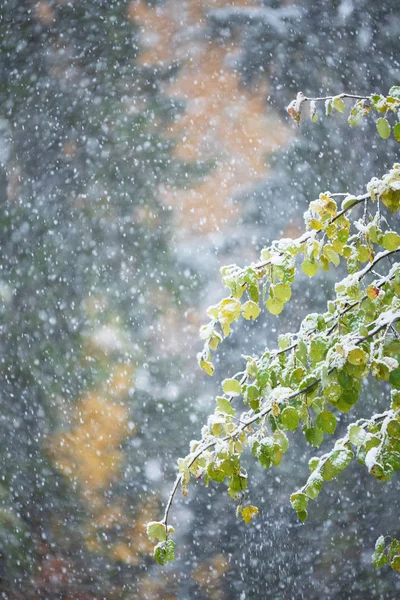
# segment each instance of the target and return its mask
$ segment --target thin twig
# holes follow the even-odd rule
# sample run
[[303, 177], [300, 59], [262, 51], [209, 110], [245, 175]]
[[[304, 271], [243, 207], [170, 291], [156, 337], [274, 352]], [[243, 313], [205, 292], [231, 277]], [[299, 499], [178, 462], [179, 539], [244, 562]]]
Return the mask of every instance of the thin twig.
[[348, 98], [364, 100], [368, 100], [371, 96], [363, 96], [344, 93], [340, 93], [342, 94], [323, 97], [312, 98], [308, 97], [304, 97], [303, 102], [310, 101], [319, 102], [322, 101], [330, 100], [333, 98]]

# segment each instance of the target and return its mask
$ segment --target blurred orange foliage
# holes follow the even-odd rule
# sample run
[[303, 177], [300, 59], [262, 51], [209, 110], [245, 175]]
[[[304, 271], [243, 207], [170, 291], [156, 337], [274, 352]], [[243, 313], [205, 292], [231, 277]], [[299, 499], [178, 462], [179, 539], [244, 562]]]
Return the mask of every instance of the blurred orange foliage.
[[223, 0], [193, 0], [186, 2], [171, 0], [153, 8], [141, 0], [132, 0], [128, 9], [128, 18], [139, 25], [141, 44], [145, 47], [139, 60], [143, 64], [168, 64], [177, 60], [180, 67], [175, 81], [166, 86], [165, 92], [171, 97], [185, 101], [185, 110], [169, 128], [169, 135], [177, 142], [175, 153], [177, 157], [191, 161], [211, 161], [215, 168], [196, 185], [191, 184], [190, 189], [164, 188], [160, 190], [164, 203], [175, 208], [181, 232], [185, 235], [202, 234], [217, 230], [234, 220], [240, 210], [240, 204], [234, 201], [236, 195], [265, 177], [267, 170], [265, 159], [266, 155], [288, 141], [289, 135], [285, 127], [278, 122], [275, 116], [266, 111], [266, 84], [261, 83], [251, 88], [244, 88], [241, 84], [239, 73], [231, 66], [239, 49], [234, 39], [223, 44], [205, 38], [206, 14], [212, 9], [229, 6], [256, 6], [260, 3], [247, 0], [238, 0], [230, 2]]
[[77, 484], [85, 497], [94, 501], [97, 492], [108, 486], [118, 473], [123, 456], [119, 446], [126, 437], [128, 430], [127, 426], [128, 410], [122, 399], [131, 385], [133, 369], [130, 365], [119, 365], [113, 369], [112, 374], [103, 390], [94, 390], [87, 393], [77, 404], [72, 419], [72, 427], [70, 431], [58, 434], [51, 442], [51, 447], [57, 468], [72, 481]]
[[[108, 499], [104, 493], [117, 478], [124, 458], [121, 445], [128, 436], [133, 434], [134, 429], [128, 420], [129, 412], [124, 400], [127, 393], [132, 384], [133, 366], [128, 364], [114, 366], [104, 387], [87, 392], [77, 404], [74, 411], [71, 430], [54, 436], [50, 441], [49, 447], [56, 467], [78, 488], [89, 509], [90, 517], [86, 526], [86, 545], [91, 551], [105, 553], [116, 560], [132, 564], [138, 564], [142, 553], [149, 553], [152, 547], [146, 535], [146, 524], [157, 509], [155, 499], [147, 502], [136, 507], [133, 517], [122, 499]], [[106, 542], [98, 533], [105, 530], [111, 532], [118, 530], [118, 535], [108, 537]]]

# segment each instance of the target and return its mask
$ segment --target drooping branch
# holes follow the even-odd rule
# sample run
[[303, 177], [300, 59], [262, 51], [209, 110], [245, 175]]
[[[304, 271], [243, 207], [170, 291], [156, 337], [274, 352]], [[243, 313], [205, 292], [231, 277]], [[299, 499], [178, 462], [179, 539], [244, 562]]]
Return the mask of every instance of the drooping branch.
[[[190, 458], [186, 465], [189, 469], [200, 456], [220, 442], [224, 442], [238, 438], [242, 432], [250, 426], [273, 412], [273, 407], [269, 405], [260, 411], [241, 423], [232, 433], [222, 438], [214, 439], [203, 442]], [[383, 313], [375, 322], [370, 324], [377, 326], [366, 335], [358, 337], [354, 343], [357, 346], [375, 336], [384, 329], [389, 327], [400, 320], [400, 311], [395, 313], [390, 313], [390, 318], [385, 321]], [[286, 404], [300, 396], [308, 393], [320, 385], [322, 381], [322, 377], [321, 376], [304, 388], [298, 389], [280, 400], [279, 404]], [[182, 480], [183, 474], [179, 474], [175, 481], [168, 500], [162, 522], [167, 528], [169, 513], [178, 488]], [[336, 367], [332, 367], [328, 373], [330, 374], [335, 371]]]
[[[356, 196], [354, 201], [350, 206], [343, 209], [328, 222], [327, 226], [331, 225], [338, 219], [354, 208], [358, 205], [370, 199], [371, 195], [367, 193], [362, 195]], [[300, 245], [319, 234], [324, 232], [321, 230], [319, 231], [307, 231], [297, 238], [293, 240], [293, 244]], [[254, 266], [255, 269], [259, 270], [271, 264], [271, 259], [257, 263]], [[334, 196], [339, 194], [330, 194]], [[278, 254], [281, 254], [278, 250]]]
[[[167, 524], [178, 486], [186, 496], [191, 476], [219, 482], [227, 480], [229, 496], [240, 501], [236, 511], [247, 523], [258, 511], [257, 506], [242, 506], [243, 493], [247, 488], [247, 473], [242, 467], [241, 456], [246, 444], [263, 467], [278, 466], [289, 444], [285, 430], [295, 431], [301, 422], [306, 439], [311, 445], [319, 447], [325, 434], [334, 434], [337, 421], [335, 412], [330, 412], [328, 405], [346, 413], [358, 400], [362, 385], [361, 380], [368, 375], [391, 383], [391, 411], [356, 421], [349, 427], [347, 436], [337, 442], [331, 452], [310, 461], [311, 474], [306, 484], [289, 498], [301, 521], [307, 518], [306, 503], [317, 496], [324, 480], [329, 480], [348, 465], [357, 453], [358, 460], [365, 463], [374, 476], [386, 482], [397, 468], [391, 458], [399, 432], [400, 378], [400, 354], [395, 323], [400, 322], [399, 287], [399, 264], [392, 265], [386, 276], [375, 271], [376, 264], [400, 251], [400, 234], [383, 226], [379, 203], [375, 216], [368, 219], [367, 200], [377, 200], [394, 214], [400, 210], [400, 165], [396, 164], [381, 179], [373, 178], [367, 185], [368, 193], [355, 197], [350, 194], [327, 192], [311, 203], [305, 217], [307, 231], [296, 239], [276, 241], [262, 251], [260, 262], [241, 268], [234, 264], [222, 268], [222, 280], [232, 294], [207, 310], [212, 321], [200, 329], [200, 337], [205, 340], [204, 351], [197, 356], [201, 367], [211, 376], [214, 370], [210, 354], [231, 331], [230, 325], [242, 315], [247, 320], [256, 319], [260, 313], [260, 300], [264, 300], [269, 313], [278, 315], [290, 299], [299, 255], [303, 255], [302, 270], [310, 278], [321, 268], [328, 271], [330, 263], [338, 266], [342, 256], [347, 263], [349, 275], [336, 284], [336, 294], [323, 314], [312, 313], [304, 319], [297, 333], [278, 337], [279, 350], [266, 350], [259, 358], [247, 357], [247, 368], [222, 382], [223, 394], [216, 398], [216, 407], [202, 430], [201, 440], [191, 442], [191, 452], [179, 461], [179, 470], [166, 504], [163, 521], [151, 523], [149, 536], [160, 540], [154, 550], [156, 559], [162, 564], [174, 559], [173, 528]], [[362, 96], [344, 93], [334, 96], [311, 98], [299, 93], [288, 111], [299, 124], [302, 103], [309, 102], [311, 120], [317, 120], [316, 103], [325, 101], [326, 115], [335, 110], [341, 113], [345, 110], [344, 98], [356, 100], [347, 122], [355, 126], [372, 108], [381, 113], [400, 108], [400, 86], [391, 88], [388, 96]], [[361, 203], [365, 205], [363, 218], [353, 223], [359, 232], [352, 235], [350, 219], [343, 216]], [[378, 133], [385, 139], [390, 135], [390, 127], [385, 117], [377, 120]], [[239, 395], [248, 408], [239, 409], [233, 401]], [[345, 196], [340, 212], [335, 201], [336, 196]], [[379, 438], [382, 451], [378, 462], [375, 443]], [[400, 123], [393, 128], [394, 135], [400, 142]], [[366, 284], [360, 289], [360, 282], [372, 273]], [[374, 444], [372, 452], [366, 445], [371, 439]], [[244, 293], [248, 296], [247, 302], [240, 301]]]

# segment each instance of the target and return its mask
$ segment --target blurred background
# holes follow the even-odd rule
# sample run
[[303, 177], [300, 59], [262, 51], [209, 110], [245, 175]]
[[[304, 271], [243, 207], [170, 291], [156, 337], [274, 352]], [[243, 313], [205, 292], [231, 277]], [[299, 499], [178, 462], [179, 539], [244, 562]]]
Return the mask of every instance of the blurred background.
[[[171, 518], [177, 529], [177, 561], [164, 569], [155, 564], [145, 532], [146, 521], [159, 519], [174, 479], [176, 459], [187, 454], [190, 439], [198, 437], [222, 378], [239, 370], [243, 354], [254, 354], [275, 343], [278, 332], [296, 330], [305, 313], [323, 309], [333, 284], [332, 272], [309, 286], [300, 275], [292, 301], [278, 319], [265, 315], [255, 324], [240, 324], [219, 352], [215, 376], [211, 380], [197, 367], [198, 327], [206, 321], [206, 307], [223, 296], [219, 267], [234, 262], [243, 265], [257, 258], [260, 249], [279, 236], [295, 237], [301, 232], [303, 212], [320, 191], [362, 193], [371, 176], [380, 176], [399, 158], [396, 143], [379, 139], [372, 119], [356, 129], [349, 128], [343, 114], [294, 127], [284, 109], [300, 89], [307, 95], [384, 92], [400, 81], [400, 8], [398, 0], [148, 0], [2, 0], [0, 10], [0, 318], [0, 598], [7, 600], [198, 599], [397, 598], [400, 594], [400, 579], [387, 567], [376, 572], [369, 561], [378, 535], [399, 532], [399, 482], [380, 483], [356, 463], [322, 491], [305, 525], [300, 525], [287, 499], [305, 480], [312, 451], [300, 433], [292, 435], [293, 445], [278, 471], [264, 471], [249, 460], [250, 499], [261, 511], [249, 526], [235, 519], [235, 506], [221, 487], [194, 484], [188, 499], [177, 499]], [[386, 407], [387, 390], [366, 385], [356, 415]], [[347, 415], [341, 415], [340, 430], [346, 427]]]

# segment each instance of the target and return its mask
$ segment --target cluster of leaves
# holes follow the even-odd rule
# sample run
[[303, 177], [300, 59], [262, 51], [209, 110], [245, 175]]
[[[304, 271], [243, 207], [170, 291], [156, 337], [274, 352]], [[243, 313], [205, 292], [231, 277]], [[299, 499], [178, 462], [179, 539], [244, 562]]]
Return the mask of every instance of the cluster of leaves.
[[379, 568], [383, 566], [388, 563], [395, 571], [400, 571], [400, 543], [397, 539], [393, 539], [387, 545], [385, 537], [381, 535], [377, 540], [375, 546], [375, 550], [372, 557], [372, 561], [375, 568]]
[[358, 126], [362, 120], [372, 109], [381, 115], [376, 122], [377, 130], [381, 138], [386, 139], [390, 137], [392, 130], [395, 140], [400, 142], [400, 121], [397, 121], [392, 128], [387, 118], [390, 112], [396, 113], [399, 119], [400, 101], [400, 85], [391, 87], [387, 96], [379, 94], [373, 94], [365, 97], [352, 95], [343, 93], [335, 96], [330, 96], [323, 98], [307, 98], [300, 92], [287, 108], [288, 112], [298, 125], [300, 124], [302, 106], [304, 102], [309, 102], [310, 106], [310, 119], [314, 122], [318, 121], [317, 102], [325, 102], [325, 113], [328, 117], [335, 111], [340, 113], [344, 113], [346, 108], [344, 98], [357, 99], [350, 112], [348, 119], [349, 126]]
[[[323, 486], [324, 481], [330, 481], [338, 476], [341, 471], [347, 467], [354, 458], [361, 464], [367, 467], [370, 473], [374, 475], [378, 480], [387, 481], [391, 478], [394, 472], [400, 468], [400, 421], [399, 417], [400, 397], [400, 390], [392, 390], [392, 409], [369, 419], [361, 419], [348, 427], [346, 436], [336, 441], [334, 448], [320, 458], [312, 458], [309, 463], [311, 474], [304, 486], [290, 497], [292, 507], [297, 513], [301, 522], [307, 518], [307, 506], [310, 499], [315, 500]], [[324, 412], [317, 416], [318, 425], [328, 433], [333, 433], [337, 422], [330, 417], [331, 413]]]
[[167, 526], [161, 522], [153, 522], [148, 523], [146, 528], [147, 534], [150, 540], [158, 540], [158, 542], [154, 549], [154, 556], [157, 562], [162, 566], [166, 563], [175, 560], [175, 543], [171, 536], [175, 529], [171, 526]]
[[[336, 195], [326, 192], [310, 203], [309, 210], [305, 213], [306, 233], [297, 239], [283, 239], [275, 241], [261, 252], [260, 262], [241, 268], [234, 264], [222, 268], [222, 281], [230, 291], [230, 295], [208, 309], [207, 313], [211, 318], [210, 322], [201, 328], [200, 336], [204, 341], [204, 348], [198, 356], [199, 365], [211, 376], [215, 370], [211, 358], [211, 352], [216, 350], [221, 341], [230, 334], [232, 324], [242, 316], [248, 320], [255, 320], [261, 312], [260, 304], [264, 303], [270, 314], [279, 315], [292, 295], [292, 286], [298, 266], [298, 256], [302, 257], [301, 270], [311, 278], [321, 269], [327, 271], [332, 263], [336, 268], [343, 258], [352, 277], [344, 283], [345, 289], [350, 288], [349, 283], [354, 280], [355, 289], [345, 292], [340, 283], [337, 291], [354, 299], [360, 291], [357, 285], [357, 271], [362, 264], [372, 264], [380, 247], [389, 252], [396, 251], [399, 245], [400, 237], [395, 231], [382, 231], [383, 220], [378, 209], [373, 219], [362, 218], [351, 223], [347, 215], [356, 205], [379, 198], [393, 213], [399, 209], [400, 167], [397, 163], [381, 180], [374, 178], [368, 185], [368, 193], [358, 197], [345, 193], [340, 209], [335, 199]], [[364, 277], [362, 270], [359, 276]]]
[[[202, 429], [201, 441], [191, 441], [189, 454], [178, 461], [179, 473], [166, 508], [164, 519], [160, 523], [168, 540], [168, 515], [178, 485], [186, 495], [191, 478], [203, 478], [205, 484], [226, 482], [229, 496], [239, 502], [237, 513], [247, 523], [259, 512], [256, 506], [242, 506], [247, 486], [247, 473], [241, 462], [242, 452], [248, 447], [261, 466], [267, 469], [278, 466], [289, 446], [288, 432], [301, 428], [309, 444], [318, 449], [326, 435], [335, 434], [338, 412], [348, 413], [359, 400], [363, 379], [370, 376], [391, 386], [391, 407], [386, 412], [356, 421], [349, 426], [346, 436], [336, 441], [332, 450], [323, 456], [310, 461], [311, 474], [304, 486], [292, 495], [290, 500], [301, 521], [306, 520], [308, 501], [317, 497], [325, 481], [332, 480], [355, 459], [379, 480], [388, 481], [400, 467], [400, 264], [391, 260], [400, 251], [400, 235], [391, 229], [383, 212], [397, 213], [400, 208], [400, 164], [396, 164], [380, 179], [372, 178], [364, 195], [323, 193], [311, 203], [305, 215], [306, 232], [298, 239], [281, 239], [262, 251], [260, 261], [244, 268], [232, 265], [222, 269], [222, 279], [231, 294], [207, 311], [212, 320], [199, 332], [206, 344], [199, 358], [200, 366], [209, 374], [213, 373], [211, 353], [230, 332], [232, 323], [240, 318], [257, 319], [263, 305], [274, 315], [279, 314], [292, 295], [291, 287], [300, 264], [303, 272], [311, 278], [321, 269], [326, 271], [343, 263], [348, 275], [335, 284], [335, 294], [324, 313], [311, 313], [304, 318], [297, 332], [278, 336], [278, 350], [266, 349], [260, 357], [247, 356], [245, 370], [223, 381], [221, 394], [216, 397], [216, 409]], [[376, 272], [378, 266], [388, 265], [383, 274]], [[162, 560], [170, 560], [164, 545]], [[337, 196], [343, 196], [340, 208], [337, 202]]]

